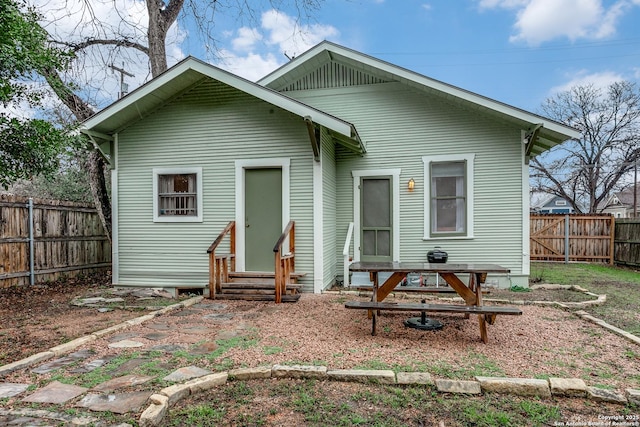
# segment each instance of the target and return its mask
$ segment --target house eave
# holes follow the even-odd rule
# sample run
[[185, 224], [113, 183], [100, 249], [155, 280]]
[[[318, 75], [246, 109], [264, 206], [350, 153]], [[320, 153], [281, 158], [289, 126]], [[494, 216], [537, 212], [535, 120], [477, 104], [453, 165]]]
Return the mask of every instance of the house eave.
[[358, 144], [364, 147], [355, 130], [354, 125], [294, 99], [191, 57], [189, 57], [144, 85], [140, 87], [83, 122], [81, 131], [87, 134], [91, 133], [112, 136], [156, 110], [179, 94], [208, 78], [213, 79], [253, 96], [302, 118], [309, 117], [314, 123], [323, 126], [344, 137], [353, 139]]
[[480, 110], [485, 113], [520, 126], [525, 131], [538, 124], [542, 124], [541, 128], [530, 149], [530, 156], [535, 156], [568, 139], [579, 139], [581, 135], [577, 130], [561, 123], [440, 81], [425, 76], [384, 61], [330, 42], [324, 41], [258, 81], [258, 84], [278, 90], [290, 83], [304, 73], [313, 68], [320, 62], [329, 60], [342, 63], [382, 77], [391, 81], [396, 81], [425, 92], [432, 93], [458, 103], [463, 104], [466, 108]]

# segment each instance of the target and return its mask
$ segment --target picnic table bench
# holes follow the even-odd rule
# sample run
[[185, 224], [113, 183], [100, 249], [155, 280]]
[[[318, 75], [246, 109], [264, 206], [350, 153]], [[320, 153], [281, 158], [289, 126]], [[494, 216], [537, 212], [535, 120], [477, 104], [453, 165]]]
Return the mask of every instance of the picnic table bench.
[[[381, 310], [398, 311], [407, 311], [464, 313], [466, 318], [471, 314], [477, 314], [479, 319], [481, 339], [485, 344], [488, 340], [486, 324], [494, 324], [498, 314], [511, 315], [521, 315], [522, 311], [516, 307], [494, 306], [485, 306], [482, 302], [482, 285], [486, 280], [487, 273], [509, 273], [509, 269], [493, 264], [456, 264], [422, 263], [378, 262], [357, 262], [350, 265], [350, 270], [356, 272], [369, 272], [373, 280], [372, 291], [372, 297], [370, 302], [356, 301], [346, 302], [345, 307], [349, 309], [366, 309], [372, 321], [372, 335], [376, 335], [377, 316]], [[407, 274], [414, 272], [438, 273], [455, 292], [463, 298], [465, 305], [445, 304], [407, 303], [399, 304], [382, 302], [401, 282]], [[381, 286], [377, 278], [379, 272], [390, 272], [391, 274]], [[467, 284], [457, 275], [468, 274], [469, 278]]]

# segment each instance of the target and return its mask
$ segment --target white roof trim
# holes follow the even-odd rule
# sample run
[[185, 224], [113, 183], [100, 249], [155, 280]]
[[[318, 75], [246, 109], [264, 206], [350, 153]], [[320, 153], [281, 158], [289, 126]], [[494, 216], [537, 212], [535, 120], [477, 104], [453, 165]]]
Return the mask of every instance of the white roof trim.
[[356, 136], [355, 128], [352, 124], [342, 120], [267, 88], [213, 66], [200, 61], [192, 57], [189, 57], [157, 77], [137, 89], [120, 100], [115, 102], [85, 121], [82, 126], [82, 130], [86, 132], [145, 97], [154, 96], [154, 91], [166, 84], [178, 76], [189, 70], [193, 70], [265, 101], [301, 117], [309, 116], [314, 122], [350, 138]]
[[565, 135], [570, 138], [577, 139], [582, 135], [577, 130], [560, 123], [474, 93], [442, 82], [378, 59], [324, 40], [317, 45], [283, 66], [261, 79], [256, 83], [266, 86], [324, 51], [332, 52], [349, 58], [398, 77], [467, 101], [488, 109], [531, 123], [543, 123], [543, 128]]

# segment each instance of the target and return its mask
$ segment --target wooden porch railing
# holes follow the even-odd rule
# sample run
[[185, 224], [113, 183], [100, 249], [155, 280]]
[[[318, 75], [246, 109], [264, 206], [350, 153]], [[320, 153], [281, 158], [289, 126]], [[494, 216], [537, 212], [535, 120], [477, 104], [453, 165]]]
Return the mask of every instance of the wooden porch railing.
[[[287, 285], [291, 284], [291, 273], [293, 273], [295, 268], [295, 222], [290, 220], [277, 242], [273, 250], [275, 254], [275, 303], [282, 303], [282, 295], [286, 293]], [[289, 239], [288, 252], [284, 253], [281, 251], [288, 236]]]
[[[235, 272], [236, 243], [235, 238], [235, 229], [236, 225], [235, 221], [231, 221], [210, 246], [207, 251], [209, 255], [209, 298], [214, 300], [216, 291], [221, 291], [221, 284], [229, 281], [229, 272]], [[228, 254], [215, 255], [216, 249], [228, 233], [230, 241]]]

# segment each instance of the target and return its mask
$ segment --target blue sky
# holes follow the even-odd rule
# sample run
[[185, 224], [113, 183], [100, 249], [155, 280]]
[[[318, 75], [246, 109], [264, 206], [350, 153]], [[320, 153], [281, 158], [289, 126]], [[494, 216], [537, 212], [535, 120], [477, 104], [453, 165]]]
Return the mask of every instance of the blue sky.
[[[538, 112], [541, 104], [548, 97], [575, 84], [592, 84], [603, 87], [616, 80], [640, 81], [640, 0], [317, 0], [320, 6], [311, 19], [296, 23], [295, 0], [246, 0], [255, 10], [255, 20], [239, 20], [235, 12], [216, 14], [210, 35], [216, 40], [217, 56], [209, 55], [192, 20], [183, 17], [171, 28], [167, 46], [170, 66], [190, 54], [255, 81], [287, 62], [287, 56], [296, 56], [325, 39], [376, 57], [419, 73], [529, 111]], [[111, 37], [114, 29], [146, 45], [146, 24], [148, 20], [145, 0], [29, 0], [43, 15], [43, 23], [54, 39], [69, 41]], [[151, 78], [147, 58], [133, 50], [112, 51], [96, 46], [78, 59], [66, 78], [77, 83], [86, 98], [99, 110], [117, 99], [119, 88], [119, 76], [104, 65], [110, 63], [125, 68], [136, 76], [126, 80], [131, 91]], [[29, 107], [24, 105], [9, 110], [18, 115], [35, 115]], [[242, 0], [217, 0], [217, 5], [237, 5]], [[290, 5], [277, 12], [272, 9], [270, 3]], [[214, 0], [193, 0], [204, 9]], [[98, 27], [91, 19], [98, 16], [104, 25]], [[52, 99], [50, 108], [56, 108], [56, 101]]]
[[[640, 0], [325, 0], [312, 19], [302, 27], [298, 26], [299, 34], [292, 38], [295, 10], [287, 10], [279, 14], [264, 8], [258, 22], [243, 26], [235, 19], [220, 19], [216, 24], [222, 60], [208, 59], [223, 67], [254, 80], [286, 62], [285, 52], [290, 56], [298, 54], [322, 40], [326, 39], [431, 77], [530, 111], [537, 111], [543, 100], [559, 90], [565, 90], [575, 84], [592, 83], [601, 87], [620, 79], [639, 81], [640, 74]], [[182, 55], [207, 56], [189, 28], [183, 27], [183, 41], [179, 44]]]

